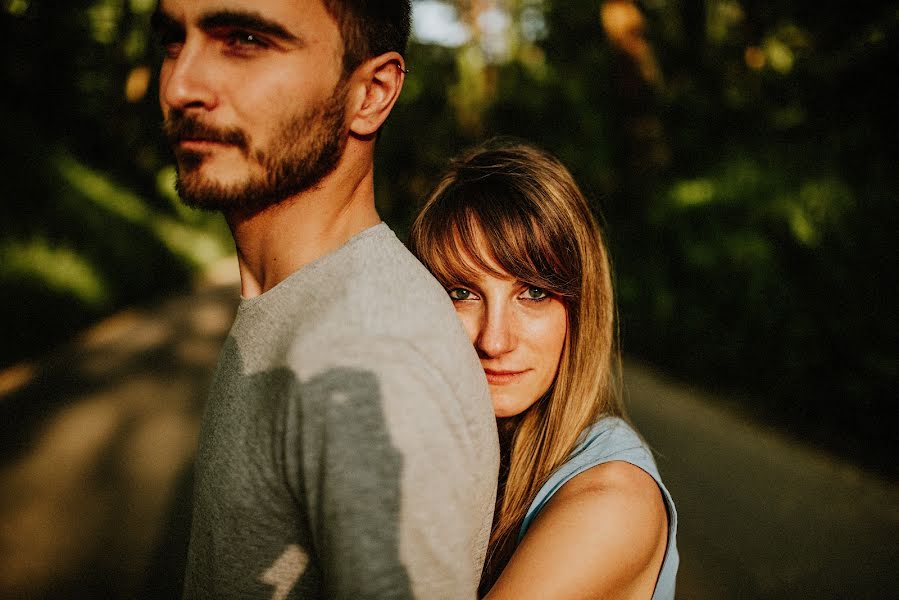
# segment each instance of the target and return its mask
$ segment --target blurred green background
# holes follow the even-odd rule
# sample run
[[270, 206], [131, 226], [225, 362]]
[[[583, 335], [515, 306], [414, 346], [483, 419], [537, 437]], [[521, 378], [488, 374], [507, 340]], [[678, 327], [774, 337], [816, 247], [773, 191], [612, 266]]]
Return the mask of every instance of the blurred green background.
[[[894, 2], [860, 2], [824, 10], [820, 2], [739, 0], [605, 0], [416, 1], [415, 35], [408, 55], [412, 74], [377, 147], [377, 195], [382, 217], [403, 236], [421, 198], [451, 155], [491, 135], [514, 135], [553, 151], [569, 166], [602, 217], [613, 252], [624, 351], [683, 379], [742, 399], [755, 415], [896, 477], [891, 415], [897, 379], [897, 137], [895, 81], [899, 9]], [[36, 358], [103, 315], [183, 289], [199, 269], [233, 250], [221, 217], [184, 209], [174, 196], [172, 159], [162, 144], [156, 95], [158, 53], [148, 27], [155, 0], [70, 0], [65, 7], [39, 0], [0, 0], [0, 22], [5, 48], [0, 63], [5, 90], [0, 107], [4, 198], [0, 208], [0, 368]]]

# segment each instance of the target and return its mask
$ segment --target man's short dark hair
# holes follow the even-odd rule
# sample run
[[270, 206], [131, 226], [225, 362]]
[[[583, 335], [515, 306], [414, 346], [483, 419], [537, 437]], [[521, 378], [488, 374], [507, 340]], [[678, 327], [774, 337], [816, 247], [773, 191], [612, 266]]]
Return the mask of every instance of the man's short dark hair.
[[327, 10], [337, 22], [343, 41], [344, 48], [343, 65], [344, 72], [348, 74], [364, 61], [372, 57], [392, 51], [404, 54], [410, 31], [411, 5], [409, 0], [323, 0]]

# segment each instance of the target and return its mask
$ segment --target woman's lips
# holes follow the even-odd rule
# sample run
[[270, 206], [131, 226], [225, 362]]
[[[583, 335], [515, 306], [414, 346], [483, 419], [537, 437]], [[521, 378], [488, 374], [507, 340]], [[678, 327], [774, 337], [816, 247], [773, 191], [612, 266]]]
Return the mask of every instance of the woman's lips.
[[503, 385], [512, 383], [518, 380], [527, 370], [516, 371], [508, 370], [501, 370], [484, 368], [484, 371], [489, 385]]

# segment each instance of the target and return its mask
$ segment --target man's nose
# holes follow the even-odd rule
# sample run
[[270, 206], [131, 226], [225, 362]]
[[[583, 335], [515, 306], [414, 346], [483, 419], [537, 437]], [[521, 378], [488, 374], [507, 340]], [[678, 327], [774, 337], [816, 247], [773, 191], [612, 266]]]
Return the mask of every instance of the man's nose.
[[212, 110], [218, 102], [216, 74], [208, 54], [202, 44], [186, 41], [176, 56], [166, 58], [163, 64], [160, 79], [160, 101], [164, 108], [182, 110], [195, 109]]
[[477, 340], [477, 348], [482, 356], [491, 357], [498, 357], [509, 352], [514, 349], [517, 338], [513, 321], [513, 316], [503, 307], [488, 307], [483, 317], [479, 334]]

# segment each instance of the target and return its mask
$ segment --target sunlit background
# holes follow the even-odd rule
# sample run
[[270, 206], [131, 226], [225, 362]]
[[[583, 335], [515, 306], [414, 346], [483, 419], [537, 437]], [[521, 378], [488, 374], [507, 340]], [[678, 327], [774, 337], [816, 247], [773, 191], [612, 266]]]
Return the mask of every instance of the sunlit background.
[[[628, 359], [636, 420], [661, 452], [660, 467], [684, 500], [682, 598], [846, 597], [841, 590], [862, 590], [853, 597], [899, 596], [880, 565], [895, 564], [899, 511], [893, 410], [899, 365], [897, 309], [897, 97], [895, 88], [899, 7], [886, 1], [827, 8], [810, 0], [642, 0], [425, 0], [416, 2], [405, 90], [378, 143], [376, 183], [380, 214], [403, 238], [420, 199], [451, 155], [490, 136], [511, 134], [556, 152], [588, 193], [613, 249], [623, 351]], [[174, 597], [180, 583], [190, 461], [204, 389], [234, 303], [232, 244], [220, 216], [187, 210], [176, 200], [172, 159], [161, 142], [156, 91], [158, 52], [148, 26], [155, 0], [72, 0], [64, 5], [36, 0], [0, 0], [3, 198], [0, 208], [0, 508], [0, 598]], [[736, 517], [746, 497], [780, 503], [784, 522], [804, 523], [806, 506], [819, 506], [823, 532], [790, 531], [778, 548], [753, 538], [753, 521]], [[720, 447], [679, 446], [694, 425], [709, 433], [709, 444], [741, 439], [743, 463], [700, 463], [690, 457], [721, 452]], [[817, 502], [777, 486], [817, 472]], [[785, 466], [783, 479], [765, 479], [777, 468], [767, 462], [800, 446], [805, 454]], [[829, 558], [791, 559], [816, 547], [831, 548]], [[711, 471], [727, 472], [727, 484], [701, 481]], [[717, 505], [722, 493], [732, 492], [732, 512]], [[690, 415], [660, 420], [675, 405]], [[819, 496], [839, 488], [843, 505]], [[827, 582], [812, 594], [811, 581]]]

